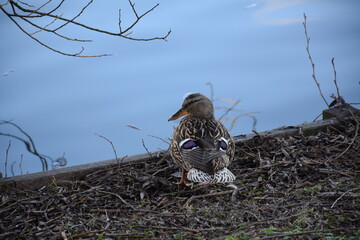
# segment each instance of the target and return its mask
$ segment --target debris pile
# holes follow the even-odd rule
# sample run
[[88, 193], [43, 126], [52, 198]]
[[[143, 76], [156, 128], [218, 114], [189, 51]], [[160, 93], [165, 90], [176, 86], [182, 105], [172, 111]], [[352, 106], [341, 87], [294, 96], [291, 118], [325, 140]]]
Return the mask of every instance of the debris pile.
[[0, 211], [0, 239], [255, 239], [360, 239], [360, 147], [359, 124], [358, 120], [352, 120], [309, 136], [299, 135], [272, 138], [259, 136], [245, 143], [238, 144], [236, 158], [230, 168], [237, 177], [234, 186], [216, 185], [185, 187], [176, 185], [178, 178], [173, 175], [180, 169], [168, 159], [138, 163], [128, 163], [115, 168], [98, 170], [77, 181], [54, 182], [50, 185], [33, 191], [15, 189], [1, 194]]

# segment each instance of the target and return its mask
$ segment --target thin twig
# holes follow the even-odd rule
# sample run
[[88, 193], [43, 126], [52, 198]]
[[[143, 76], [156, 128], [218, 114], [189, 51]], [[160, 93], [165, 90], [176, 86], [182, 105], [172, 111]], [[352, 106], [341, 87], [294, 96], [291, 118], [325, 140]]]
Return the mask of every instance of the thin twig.
[[5, 165], [5, 179], [7, 176], [7, 168], [8, 160], [9, 152], [11, 145], [11, 140], [9, 140], [9, 143], [7, 148], [6, 149]]
[[305, 13], [304, 14], [304, 20], [303, 24], [305, 33], [306, 40], [307, 46], [306, 44], [306, 49], [308, 56], [309, 59], [312, 67], [312, 77], [316, 84], [318, 88], [320, 94], [322, 98], [328, 107], [329, 107], [329, 105], [324, 96], [320, 87], [320, 85], [318, 81], [317, 80], [315, 72], [315, 65], [312, 58], [310, 51], [310, 37], [308, 36], [307, 27], [307, 17]]
[[210, 98], [211, 102], [214, 102], [214, 93], [213, 86], [211, 82], [207, 82], [206, 85], [208, 85], [210, 88]]
[[122, 32], [121, 21], [121, 9], [119, 9], [118, 18], [119, 33], [120, 32]]
[[96, 191], [100, 193], [112, 195], [117, 197], [122, 203], [126, 205], [132, 209], [135, 209], [135, 207], [134, 207], [123, 199], [121, 196], [115, 193], [104, 191], [96, 189]]
[[[85, 10], [86, 8], [90, 6], [93, 1], [94, 0], [89, 0], [89, 2], [80, 10], [78, 14], [71, 19], [60, 26], [54, 29], [53, 31], [55, 32], [60, 29], [64, 27], [70, 23], [74, 22], [74, 20], [80, 16]], [[61, 18], [61, 15], [60, 16]]]
[[354, 143], [357, 138], [359, 130], [359, 126], [360, 124], [358, 120], [356, 119], [354, 115], [353, 115], [354, 117], [354, 121], [355, 119], [356, 125], [355, 134], [352, 140], [345, 150], [340, 154], [333, 159], [334, 160], [336, 160], [345, 154], [351, 147]]
[[338, 98], [340, 99], [341, 97], [339, 89], [337, 82], [337, 73], [335, 68], [334, 57], [333, 57], [331, 61], [333, 69], [334, 77], [334, 83], [336, 87]]
[[154, 158], [153, 157], [145, 145], [144, 140], [143, 138], [142, 140], [142, 144], [146, 151], [150, 157], [150, 158]]
[[[49, 0], [43, 4], [28, 15], [28, 16], [32, 16], [30, 15], [37, 14], [35, 13], [43, 8], [51, 2], [53, 1], [51, 0]], [[23, 2], [19, 2], [21, 3], [27, 6], [28, 6], [28, 4], [24, 4]], [[36, 6], [32, 6], [30, 7], [34, 7]]]
[[227, 108], [227, 109], [219, 119], [220, 122], [229, 112], [233, 111], [236, 106], [240, 103], [240, 100], [236, 100], [230, 108]]
[[112, 142], [113, 141], [111, 141], [107, 138], [103, 136], [96, 133], [94, 134], [97, 135], [99, 137], [104, 139], [110, 143], [114, 153], [116, 161], [117, 159], [118, 161], [118, 158], [116, 150]]
[[[28, 33], [31, 35], [34, 35], [48, 28], [48, 27], [56, 22], [57, 19], [58, 21], [58, 18], [54, 18], [52, 22], [49, 23], [43, 27], [39, 27], [39, 30], [36, 31], [32, 33]], [[30, 20], [29, 23], [32, 23]], [[61, 13], [60, 18], [62, 15]], [[36, 26], [38, 25], [33, 24]]]
[[118, 161], [119, 166], [122, 165], [122, 164], [124, 160], [124, 159], [128, 157], [128, 155], [124, 155], [126, 156], [122, 157], [120, 162]]
[[354, 189], [350, 189], [345, 192], [339, 197], [337, 198], [331, 206], [331, 209], [334, 208], [334, 207], [338, 201], [348, 193], [351, 191], [356, 191], [360, 189], [360, 188], [356, 188]]
[[169, 145], [170, 145], [170, 142], [165, 140], [165, 139], [162, 138], [157, 136], [152, 135], [148, 135], [148, 136], [159, 139], [160, 140]]
[[27, 35], [35, 41], [46, 48], [47, 48], [52, 51], [58, 53], [62, 55], [68, 56], [79, 57], [85, 57], [83, 58], [90, 57], [96, 57], [111, 56], [111, 54], [106, 54], [94, 55], [88, 56], [90, 55], [81, 55], [84, 50], [84, 48], [78, 52], [74, 53], [66, 53], [64, 52], [51, 47], [30, 34], [17, 23], [13, 17], [9, 16], [9, 17], [21, 31]]
[[[22, 1], [18, 0], [19, 3], [20, 1], [20, 3], [29, 7], [34, 8], [35, 6], [28, 3], [26, 3]], [[8, 4], [10, 1], [7, 1]]]
[[339, 88], [337, 82], [337, 75], [335, 67], [334, 59], [333, 57], [331, 61], [333, 70], [334, 78], [334, 84], [336, 88], [337, 94], [337, 96], [336, 97], [333, 93], [330, 97], [332, 97], [334, 99], [330, 104], [329, 106], [331, 107], [333, 106], [346, 105], [346, 103], [342, 96], [340, 94]]
[[20, 161], [19, 166], [21, 175], [23, 175], [22, 164], [23, 158], [23, 154], [21, 154], [20, 157]]
[[[71, 38], [67, 36], [65, 36], [53, 30], [42, 27], [36, 24], [25, 17], [20, 17], [22, 20], [35, 27], [36, 28], [40, 29], [41, 31], [45, 31], [54, 34], [59, 37], [69, 41], [86, 42], [92, 42], [92, 40], [81, 39]], [[56, 20], [60, 18], [55, 18]]]
[[[135, 4], [129, 0], [130, 5], [136, 18], [136, 20], [128, 27], [123, 31], [121, 27], [121, 13], [119, 10], [119, 32], [112, 32], [92, 27], [82, 23], [75, 21], [79, 16], [83, 15], [85, 10], [92, 4], [93, 0], [88, 0], [84, 7], [72, 18], [66, 18], [61, 15], [55, 14], [53, 13], [60, 9], [60, 8], [66, 0], [61, 0], [59, 4], [58, 4], [47, 12], [40, 11], [53, 0], [49, 0], [36, 9], [31, 5], [20, 1], [8, 0], [5, 4], [1, 4], [0, 7], [1, 11], [10, 18], [19, 29], [35, 41], [52, 51], [66, 56], [79, 57], [94, 57], [111, 56], [111, 54], [85, 55], [82, 55], [84, 48], [80, 51], [75, 53], [67, 53], [56, 48], [52, 47], [33, 35], [41, 31], [46, 31], [69, 41], [74, 41], [89, 42], [92, 40], [80, 40], [75, 38], [71, 38], [60, 34], [57, 31], [69, 25], [76, 25], [82, 28], [99, 33], [120, 37], [131, 40], [140, 41], [165, 40], [170, 35], [171, 31], [170, 29], [164, 36], [149, 38], [138, 38], [130, 37], [131, 31], [140, 20], [160, 5], [157, 4], [144, 13], [139, 15], [135, 8]], [[53, 20], [43, 27], [36, 24], [31, 20], [35, 18], [49, 18]], [[33, 33], [28, 32], [26, 28], [22, 27], [18, 19], [22, 20], [38, 29], [38, 30]], [[57, 20], [62, 20], [64, 23], [54, 29], [48, 29], [49, 26], [53, 24]]]

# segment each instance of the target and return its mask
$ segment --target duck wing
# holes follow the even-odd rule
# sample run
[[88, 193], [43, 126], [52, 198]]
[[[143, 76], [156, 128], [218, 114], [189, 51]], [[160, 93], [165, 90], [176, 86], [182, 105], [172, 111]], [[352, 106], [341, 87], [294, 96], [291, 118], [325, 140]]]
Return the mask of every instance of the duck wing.
[[203, 171], [210, 174], [214, 174], [213, 164], [212, 160], [220, 157], [226, 153], [220, 150], [219, 148], [215, 146], [215, 141], [211, 138], [206, 138], [204, 139], [199, 139], [194, 141], [187, 139], [180, 144], [181, 153], [183, 160], [191, 164], [193, 167]]

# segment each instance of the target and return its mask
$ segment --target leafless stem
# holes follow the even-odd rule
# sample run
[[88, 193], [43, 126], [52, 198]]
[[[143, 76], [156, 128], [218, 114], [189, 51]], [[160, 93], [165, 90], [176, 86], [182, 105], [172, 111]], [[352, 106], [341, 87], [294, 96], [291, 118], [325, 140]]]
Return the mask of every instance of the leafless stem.
[[[91, 42], [91, 40], [81, 40], [63, 35], [58, 33], [59, 30], [64, 28], [67, 26], [78, 26], [81, 28], [98, 33], [120, 37], [131, 40], [140, 41], [165, 40], [171, 32], [171, 29], [164, 36], [148, 38], [137, 38], [128, 36], [132, 33], [132, 29], [139, 23], [142, 18], [154, 10], [160, 4], [157, 4], [142, 14], [140, 14], [136, 11], [135, 4], [129, 0], [129, 3], [136, 18], [137, 19], [124, 30], [122, 30], [121, 23], [121, 12], [119, 9], [119, 32], [112, 32], [96, 28], [90, 26], [76, 21], [77, 18], [82, 15], [85, 11], [93, 2], [93, 0], [89, 0], [75, 16], [71, 18], [66, 18], [56, 13], [61, 7], [66, 0], [48, 0], [37, 8], [29, 4], [23, 2], [21, 1], [9, 0], [4, 4], [0, 5], [0, 10], [7, 15], [13, 23], [24, 33], [36, 42], [52, 51], [66, 56], [79, 57], [96, 57], [109, 56], [112, 54], [83, 55], [84, 47], [81, 51], [74, 53], [68, 53], [50, 46], [38, 37], [33, 35], [41, 31], [44, 31], [66, 40], [70, 41]], [[39, 18], [50, 19], [49, 23], [45, 24], [44, 26], [40, 26], [32, 21], [35, 18]], [[59, 3], [48, 11], [42, 11], [44, 7], [57, 1], [59, 1]], [[24, 27], [22, 23], [26, 23], [29, 26], [35, 27], [37, 30], [32, 33]], [[57, 27], [51, 30], [50, 28], [56, 21], [64, 22]]]
[[220, 122], [229, 112], [231, 112], [240, 102], [240, 100], [236, 100], [231, 107], [227, 109], [219, 119]]
[[21, 175], [23, 175], [22, 165], [23, 157], [23, 153], [22, 155], [21, 153], [19, 166]]
[[132, 205], [127, 202], [119, 195], [115, 193], [105, 191], [96, 189], [97, 192], [109, 195], [112, 195], [118, 198], [122, 203], [126, 205], [132, 209], [135, 209]]
[[[43, 27], [39, 27], [26, 19], [28, 22], [34, 26], [38, 27], [40, 29], [32, 33], [28, 33], [31, 35], [34, 35], [44, 30], [48, 30], [47, 29], [50, 25], [54, 24], [57, 19], [58, 21], [58, 18], [54, 18], [53, 21]], [[62, 15], [61, 13], [60, 18]]]
[[[232, 106], [230, 107], [224, 106], [216, 106], [215, 109], [223, 110], [225, 111], [221, 116], [218, 121], [230, 121], [230, 125], [229, 130], [232, 130], [235, 126], [239, 118], [243, 116], [247, 116], [252, 118], [253, 120], [253, 124], [252, 129], [256, 131], [256, 127], [257, 121], [256, 117], [253, 114], [249, 113], [244, 113], [242, 110], [235, 108], [240, 102], [240, 100], [235, 100], [228, 98], [220, 98], [214, 99], [214, 91], [213, 86], [211, 82], [207, 82], [206, 85], [210, 86], [211, 95], [210, 99], [213, 103], [216, 100], [218, 100], [230, 103]], [[241, 113], [241, 114], [234, 117], [224, 118], [231, 112], [236, 112]]]
[[56, 27], [53, 31], [55, 32], [60, 29], [73, 22], [74, 22], [74, 20], [80, 16], [85, 10], [93, 1], [94, 0], [89, 0], [89, 2], [82, 8], [78, 14], [71, 19], [69, 20], [71, 21], [67, 21], [62, 25], [57, 28]]
[[142, 140], [142, 144], [146, 151], [150, 157], [151, 159], [153, 157], [147, 148], [143, 139]]
[[214, 93], [213, 86], [211, 82], [207, 82], [206, 85], [208, 85], [210, 88], [210, 99], [212, 103], [214, 100]]
[[356, 188], [354, 189], [350, 189], [345, 192], [339, 197], [335, 200], [331, 206], [331, 208], [334, 208], [337, 202], [343, 197], [347, 194], [352, 191], [356, 191], [360, 189], [360, 188]]
[[[36, 7], [33, 5], [31, 5], [22, 1], [17, 1], [20, 2], [22, 4], [32, 8]], [[7, 2], [9, 2], [8, 0]]]
[[7, 168], [8, 160], [9, 152], [11, 145], [11, 140], [9, 140], [9, 143], [7, 148], [6, 151], [5, 166], [5, 177], [7, 177]]
[[97, 135], [99, 137], [104, 139], [110, 143], [112, 147], [116, 160], [118, 160], [118, 158], [116, 150], [112, 142], [113, 141], [111, 141], [107, 138], [101, 135], [95, 133], [95, 135]]
[[307, 17], [305, 13], [304, 14], [304, 21], [303, 23], [305, 34], [307, 46], [306, 44], [306, 49], [312, 68], [312, 77], [316, 84], [318, 88], [320, 94], [322, 98], [328, 107], [329, 107], [329, 105], [324, 96], [320, 87], [320, 85], [318, 81], [317, 80], [315, 72], [315, 65], [312, 58], [310, 51], [310, 37], [308, 36], [307, 27]]
[[337, 84], [337, 73], [335, 68], [334, 57], [333, 57], [331, 61], [333, 69], [334, 77], [334, 83], [336, 87], [338, 98], [342, 98], [341, 97], [338, 85]]
[[121, 9], [119, 9], [118, 18], [119, 33], [120, 32], [122, 32], [121, 21]]
[[[54, 32], [53, 30], [45, 28], [48, 26], [44, 27], [42, 27], [34, 23], [27, 18], [21, 17], [20, 17], [21, 19], [34, 27], [40, 30], [41, 31], [45, 31], [49, 33], [52, 33], [57, 36], [64, 39], [69, 41], [80, 42], [92, 42], [92, 40], [79, 39], [73, 38], [68, 37], [58, 33], [59, 32]], [[60, 18], [54, 18], [54, 22], [53, 20], [54, 23], [56, 19], [57, 20]], [[50, 26], [50, 24], [47, 25]], [[30, 35], [32, 35], [31, 33]]]
[[347, 104], [343, 98], [340, 94], [339, 88], [337, 82], [337, 75], [335, 67], [334, 59], [333, 57], [331, 61], [334, 75], [334, 84], [336, 88], [337, 94], [337, 96], [336, 97], [333, 93], [330, 97], [334, 99], [330, 104], [329, 107], [343, 105]]
[[[353, 114], [353, 118], [356, 123], [355, 135], [354, 136], [352, 140], [345, 150], [340, 154], [333, 159], [335, 160], [339, 158], [345, 154], [351, 147], [354, 143], [357, 138], [359, 132], [360, 122], [356, 119], [354, 115]], [[351, 111], [350, 113], [352, 114]]]
[[170, 145], [170, 142], [165, 140], [165, 139], [162, 138], [157, 136], [152, 135], [148, 135], [148, 136], [159, 139], [160, 140], [169, 145]]

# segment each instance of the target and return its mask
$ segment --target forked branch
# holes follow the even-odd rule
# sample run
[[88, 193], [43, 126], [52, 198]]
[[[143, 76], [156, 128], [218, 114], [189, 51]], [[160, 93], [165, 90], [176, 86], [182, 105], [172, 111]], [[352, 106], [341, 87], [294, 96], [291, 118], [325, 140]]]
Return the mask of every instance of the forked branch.
[[[60, 34], [58, 31], [66, 27], [77, 26], [84, 29], [98, 33], [124, 38], [129, 40], [140, 41], [166, 40], [172, 30], [169, 30], [165, 35], [161, 36], [148, 38], [138, 38], [130, 36], [134, 27], [139, 23], [142, 18], [159, 6], [158, 4], [141, 14], [138, 13], [135, 7], [135, 3], [128, 0], [136, 19], [127, 27], [122, 30], [121, 21], [121, 12], [119, 9], [119, 31], [115, 32], [99, 29], [77, 21], [77, 18], [82, 15], [85, 11], [93, 2], [93, 0], [89, 0], [76, 15], [71, 18], [63, 17], [63, 13], [58, 13], [66, 0], [48, 0], [36, 6], [29, 3], [18, 0], [9, 0], [5, 3], [0, 5], [1, 10], [22, 32], [41, 45], [57, 53], [68, 56], [77, 57], [96, 57], [109, 56], [112, 54], [83, 55], [84, 47], [79, 51], [75, 53], [69, 53], [61, 50], [61, 49], [51, 46], [39, 38], [38, 33], [40, 32], [44, 32], [55, 35], [58, 38], [76, 42], [91, 42], [91, 40], [80, 39]], [[35, 21], [40, 18], [46, 20], [46, 24], [40, 25]], [[46, 11], [42, 10], [47, 6], [48, 8], [52, 3], [55, 6]], [[58, 22], [59, 26], [53, 26]]]
[[306, 49], [312, 68], [312, 77], [316, 84], [318, 88], [320, 94], [322, 98], [328, 107], [329, 107], [329, 104], [325, 98], [320, 87], [320, 85], [318, 81], [317, 80], [315, 72], [315, 65], [312, 58], [310, 51], [310, 37], [308, 36], [307, 27], [307, 17], [305, 13], [304, 14], [304, 20], [303, 24], [305, 33], [306, 41]]

